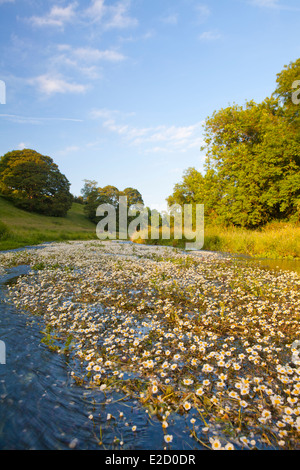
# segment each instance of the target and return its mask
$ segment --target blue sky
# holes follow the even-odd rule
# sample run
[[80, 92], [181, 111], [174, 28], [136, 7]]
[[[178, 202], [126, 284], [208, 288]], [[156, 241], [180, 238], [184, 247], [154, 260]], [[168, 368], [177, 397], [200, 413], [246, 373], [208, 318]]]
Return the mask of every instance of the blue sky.
[[165, 199], [171, 194], [175, 183], [179, 182], [185, 169], [192, 166], [202, 171], [205, 155], [200, 152], [204, 120], [216, 110], [234, 103], [242, 105], [248, 100], [253, 99], [258, 102], [271, 95], [276, 85], [276, 76], [286, 64], [300, 57], [299, 27], [300, 13], [299, 0], [45, 0], [0, 0], [0, 79], [6, 83], [6, 104], [0, 104], [0, 156], [11, 150], [30, 148], [52, 157], [71, 184], [71, 193], [79, 195], [85, 179], [97, 180], [99, 186], [114, 185], [121, 190], [127, 187], [135, 187], [141, 192], [146, 205], [160, 209], [166, 208]]

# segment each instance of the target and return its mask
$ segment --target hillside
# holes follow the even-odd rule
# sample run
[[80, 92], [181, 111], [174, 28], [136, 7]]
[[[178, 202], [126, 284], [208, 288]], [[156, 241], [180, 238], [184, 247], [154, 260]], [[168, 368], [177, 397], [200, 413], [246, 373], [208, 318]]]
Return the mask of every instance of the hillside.
[[95, 225], [84, 216], [82, 204], [73, 203], [72, 207], [68, 212], [67, 217], [49, 217], [25, 211], [15, 207], [12, 203], [0, 196], [0, 250], [16, 248], [27, 245], [32, 245], [49, 241], [56, 241], [82, 239], [92, 239], [96, 238], [96, 234]]

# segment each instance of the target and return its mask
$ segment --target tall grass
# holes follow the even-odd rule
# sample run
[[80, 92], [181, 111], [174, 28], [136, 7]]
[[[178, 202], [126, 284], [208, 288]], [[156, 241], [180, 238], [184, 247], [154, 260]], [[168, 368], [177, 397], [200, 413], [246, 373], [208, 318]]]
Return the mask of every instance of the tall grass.
[[276, 259], [285, 258], [300, 258], [300, 226], [287, 223], [278, 223], [270, 223], [260, 230], [250, 230], [235, 228], [225, 228], [212, 226], [208, 226], [205, 231], [205, 238], [204, 249], [233, 253], [246, 254], [255, 257], [263, 257]]
[[10, 231], [7, 225], [5, 224], [0, 220], [0, 241], [5, 240], [10, 236]]
[[[206, 250], [248, 255], [254, 257], [258, 257], [276, 259], [283, 259], [281, 258], [291, 259], [300, 258], [300, 226], [289, 223], [274, 222], [267, 225], [263, 228], [259, 230], [250, 230], [232, 227], [228, 228], [220, 226], [209, 225], [205, 226], [204, 235], [204, 244], [203, 249]], [[171, 229], [171, 240], [164, 240], [161, 235], [158, 240], [144, 239], [145, 233], [141, 233], [137, 242], [155, 245], [165, 245], [176, 246], [180, 248], [184, 248], [187, 241], [184, 237], [179, 240], [174, 239]]]

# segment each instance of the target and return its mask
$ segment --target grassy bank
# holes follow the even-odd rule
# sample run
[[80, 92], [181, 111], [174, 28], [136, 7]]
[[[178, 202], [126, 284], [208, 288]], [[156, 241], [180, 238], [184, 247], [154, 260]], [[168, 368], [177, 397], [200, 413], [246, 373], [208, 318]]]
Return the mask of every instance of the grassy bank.
[[[85, 218], [82, 205], [74, 203], [66, 218], [56, 217], [49, 217], [24, 211], [17, 208], [0, 196], [0, 250], [10, 249], [52, 241], [80, 240], [97, 239], [95, 225]], [[243, 254], [255, 257], [278, 259], [291, 259], [300, 258], [300, 226], [286, 223], [274, 222], [259, 230], [249, 230], [237, 228], [227, 228], [205, 224], [204, 250]], [[174, 246], [180, 248], [185, 248], [186, 240], [174, 240], [171, 235], [171, 240], [138, 240], [138, 242], [156, 245]]]
[[300, 258], [300, 226], [284, 223], [277, 222], [266, 225], [262, 230], [249, 230], [233, 228], [227, 229], [215, 227], [207, 227], [205, 234], [205, 249], [235, 253], [246, 254], [255, 257], [271, 258], [275, 259], [288, 258]]
[[[291, 259], [300, 258], [300, 226], [286, 223], [274, 222], [259, 230], [249, 230], [238, 228], [226, 228], [219, 226], [205, 225], [204, 245], [202, 249], [206, 250], [248, 255], [253, 257], [277, 259]], [[186, 239], [179, 240], [161, 240], [148, 240], [143, 243], [155, 245], [168, 245], [185, 248]], [[140, 243], [144, 242], [140, 239]]]
[[74, 202], [66, 217], [51, 217], [27, 212], [17, 208], [11, 203], [0, 197], [0, 250], [11, 249], [29, 245], [34, 245], [50, 241], [81, 240], [96, 239], [95, 225], [86, 218], [83, 213], [83, 206]]

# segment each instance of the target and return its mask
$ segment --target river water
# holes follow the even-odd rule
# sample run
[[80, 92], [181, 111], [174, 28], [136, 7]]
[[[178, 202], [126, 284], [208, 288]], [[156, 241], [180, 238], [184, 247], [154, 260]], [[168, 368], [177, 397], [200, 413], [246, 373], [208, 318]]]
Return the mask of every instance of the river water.
[[[103, 449], [114, 450], [123, 449], [148, 450], [161, 449], [165, 446], [161, 423], [157, 420], [152, 420], [138, 403], [127, 398], [121, 393], [114, 392], [109, 394], [75, 385], [72, 381], [66, 357], [51, 351], [41, 341], [42, 321], [40, 317], [36, 317], [17, 311], [15, 307], [5, 302], [7, 291], [7, 285], [29, 271], [29, 266], [20, 266], [7, 270], [5, 275], [0, 276], [0, 337], [6, 346], [6, 364], [0, 364], [0, 450], [65, 450], [69, 449], [92, 450]], [[189, 438], [188, 430], [182, 429], [182, 423], [176, 427], [173, 443], [182, 449], [199, 448], [199, 445]], [[138, 428], [135, 432], [131, 429], [133, 424]], [[108, 413], [113, 416], [108, 420]], [[119, 417], [122, 412], [124, 417]]]

